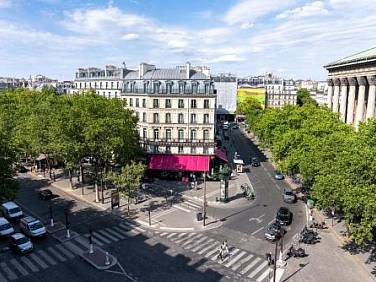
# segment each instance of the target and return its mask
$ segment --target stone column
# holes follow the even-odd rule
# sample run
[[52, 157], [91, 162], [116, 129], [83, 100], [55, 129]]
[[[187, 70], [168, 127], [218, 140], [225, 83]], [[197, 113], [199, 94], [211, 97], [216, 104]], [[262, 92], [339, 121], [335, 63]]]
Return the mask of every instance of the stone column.
[[349, 124], [353, 124], [354, 122], [354, 111], [355, 99], [357, 83], [357, 79], [354, 77], [350, 77], [352, 78], [348, 78], [349, 85], [349, 93], [347, 109], [347, 115], [346, 122]]
[[327, 81], [328, 85], [328, 90], [327, 101], [327, 105], [331, 111], [332, 109], [333, 93], [333, 81], [332, 79], [328, 79]]
[[357, 81], [359, 85], [358, 98], [356, 112], [355, 121], [355, 125], [357, 129], [359, 125], [359, 124], [363, 119], [364, 114], [365, 102], [365, 89], [367, 82], [367, 81], [366, 77], [362, 76], [361, 77], [357, 77]]
[[371, 76], [367, 77], [369, 85], [368, 98], [366, 116], [366, 120], [375, 116], [375, 112], [376, 86], [376, 76]]
[[332, 111], [334, 112], [338, 112], [339, 108], [339, 101], [340, 85], [340, 81], [338, 78], [334, 80], [334, 89], [333, 102], [333, 106]]
[[348, 82], [347, 78], [341, 78], [341, 83], [340, 102], [340, 117], [342, 121], [346, 122], [346, 114], [347, 98]]

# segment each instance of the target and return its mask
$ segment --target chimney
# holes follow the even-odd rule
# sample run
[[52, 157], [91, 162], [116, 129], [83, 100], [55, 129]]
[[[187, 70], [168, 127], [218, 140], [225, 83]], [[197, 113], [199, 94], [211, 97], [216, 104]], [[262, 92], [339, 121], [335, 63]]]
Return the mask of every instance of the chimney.
[[186, 62], [186, 79], [190, 79], [190, 74], [191, 66], [190, 62]]

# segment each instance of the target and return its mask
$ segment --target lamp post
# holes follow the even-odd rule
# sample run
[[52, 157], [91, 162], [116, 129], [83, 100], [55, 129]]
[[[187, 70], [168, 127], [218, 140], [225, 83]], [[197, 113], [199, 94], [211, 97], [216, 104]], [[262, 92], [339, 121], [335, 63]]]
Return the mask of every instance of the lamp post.
[[206, 172], [204, 172], [204, 196], [203, 211], [203, 226], [207, 225], [206, 224], [206, 205], [207, 207], [206, 198]]
[[70, 232], [69, 227], [70, 229], [70, 224], [68, 218], [68, 209], [66, 208], [64, 209], [65, 217], [66, 233], [66, 238], [68, 238], [69, 240], [70, 236]]

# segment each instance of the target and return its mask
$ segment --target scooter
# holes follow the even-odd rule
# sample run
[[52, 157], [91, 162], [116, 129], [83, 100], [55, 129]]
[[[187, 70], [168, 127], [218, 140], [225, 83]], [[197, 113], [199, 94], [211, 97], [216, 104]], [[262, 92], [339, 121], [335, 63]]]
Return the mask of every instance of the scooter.
[[324, 221], [320, 223], [314, 222], [312, 223], [310, 227], [312, 228], [321, 229], [326, 229], [328, 228], [325, 223]]
[[288, 249], [287, 256], [290, 257], [305, 257], [306, 255], [305, 250], [302, 248], [295, 249], [293, 246], [290, 246], [289, 251]]

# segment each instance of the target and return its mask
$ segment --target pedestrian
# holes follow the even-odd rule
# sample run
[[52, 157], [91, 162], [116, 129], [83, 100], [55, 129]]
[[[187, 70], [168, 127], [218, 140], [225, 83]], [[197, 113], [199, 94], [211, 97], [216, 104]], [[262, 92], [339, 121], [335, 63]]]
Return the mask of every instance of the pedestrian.
[[268, 262], [268, 266], [272, 265], [273, 263], [272, 259], [272, 255], [270, 251], [269, 253], [266, 254], [266, 258]]
[[221, 259], [222, 262], [223, 260], [223, 251], [222, 244], [219, 249], [219, 253], [218, 254], [217, 259]]

